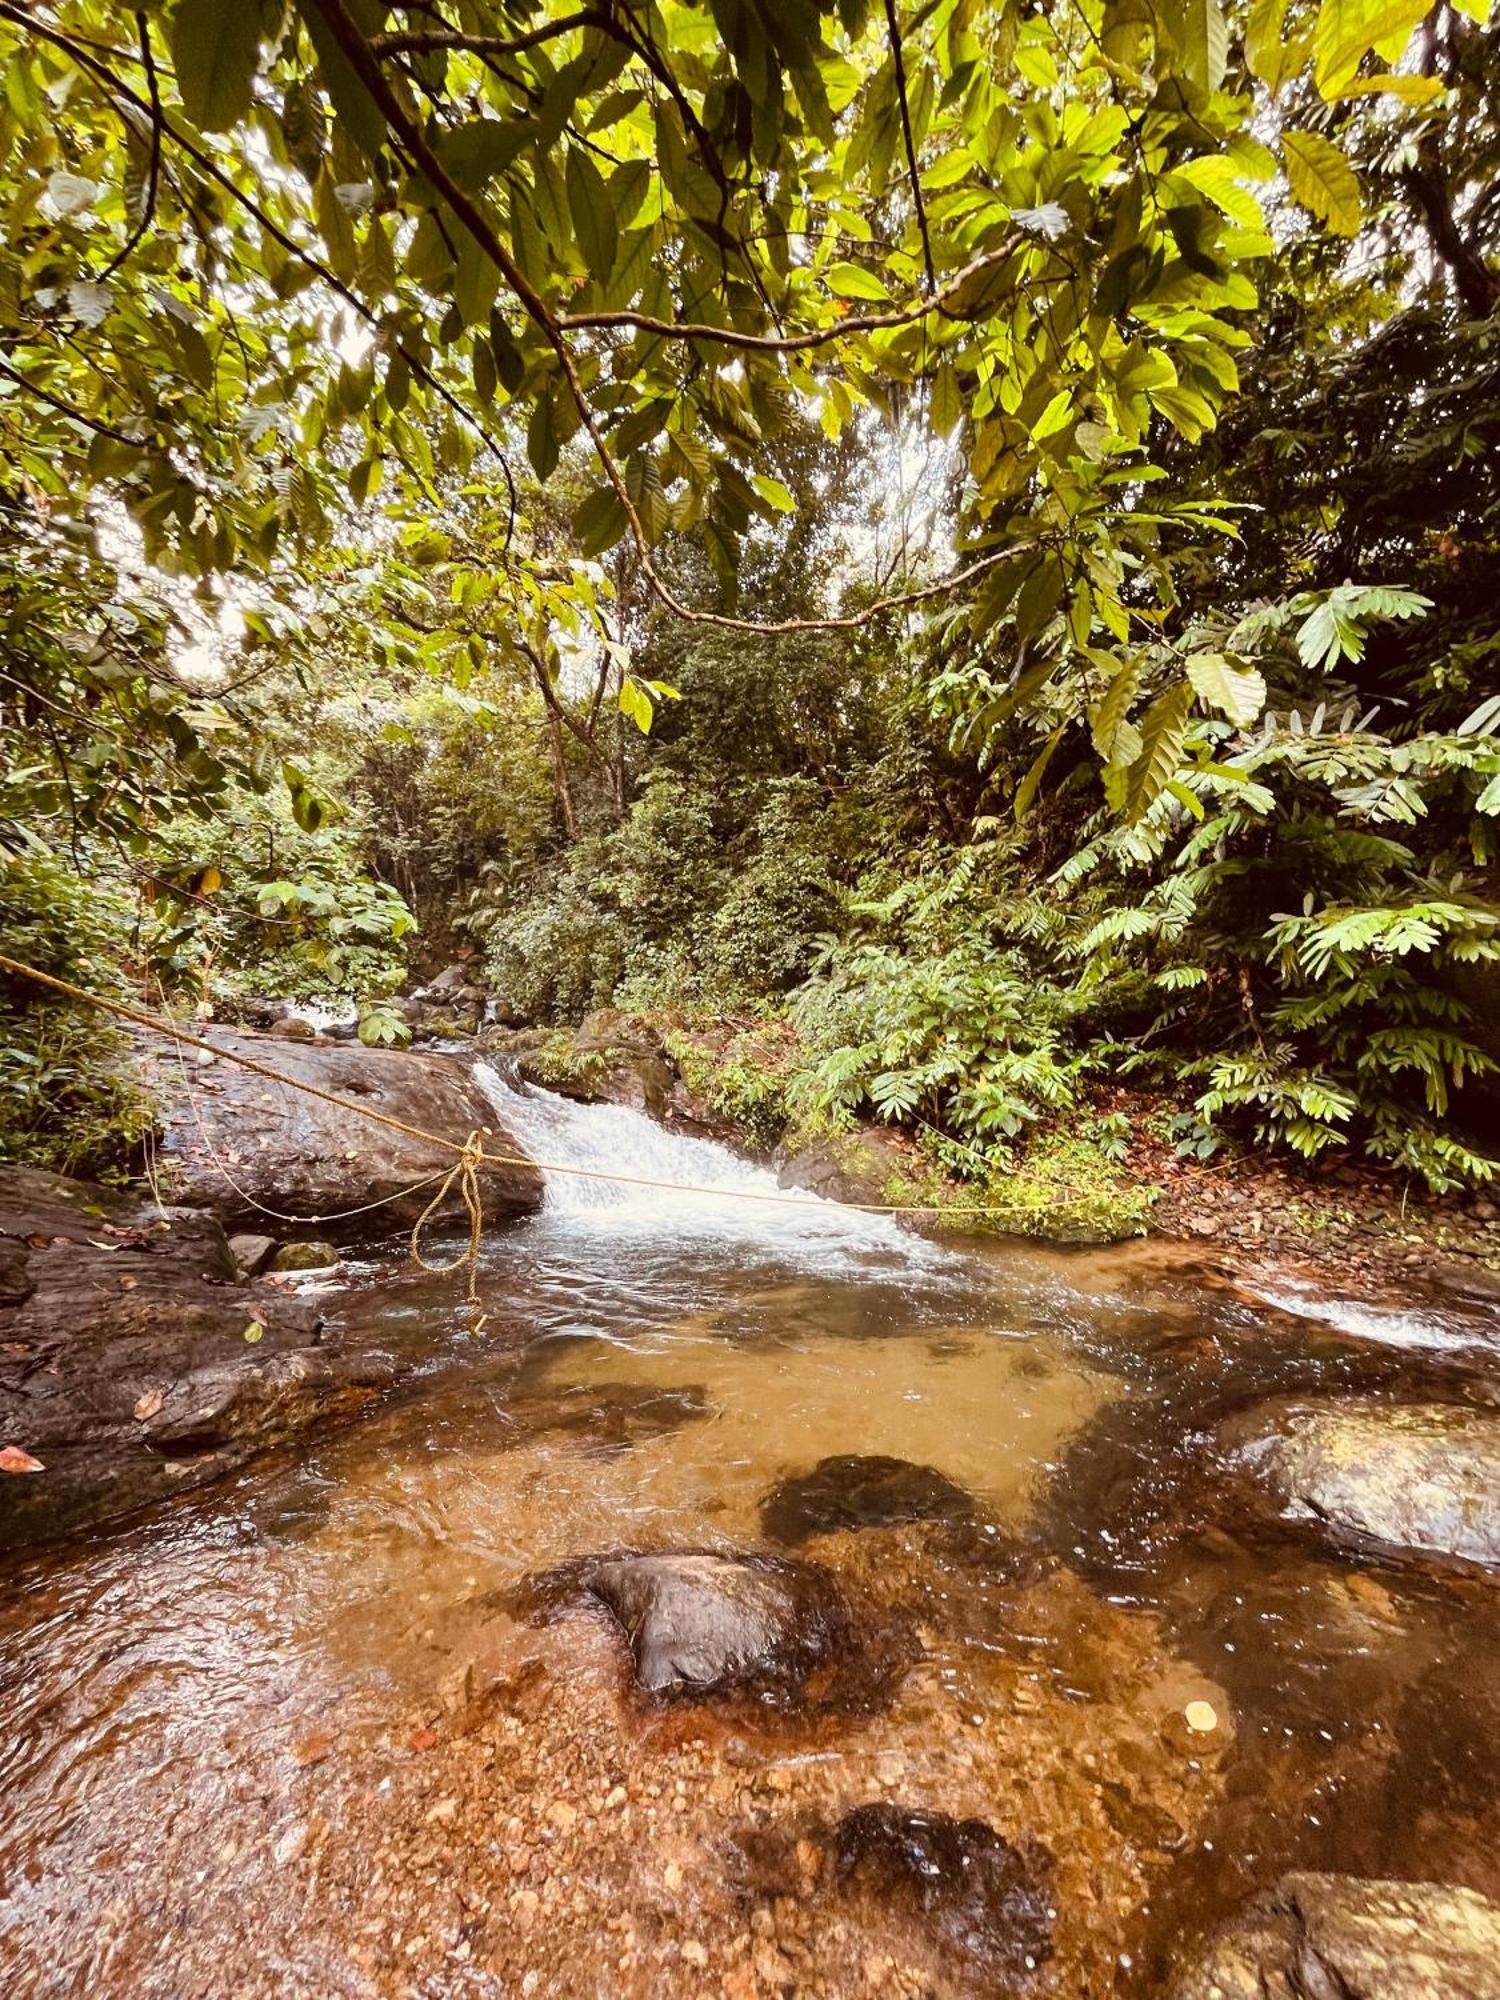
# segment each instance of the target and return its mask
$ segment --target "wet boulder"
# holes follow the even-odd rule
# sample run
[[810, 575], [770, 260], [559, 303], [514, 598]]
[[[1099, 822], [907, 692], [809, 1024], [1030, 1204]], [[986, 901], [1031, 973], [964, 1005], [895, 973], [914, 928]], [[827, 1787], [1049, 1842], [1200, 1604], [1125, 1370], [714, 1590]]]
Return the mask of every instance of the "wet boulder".
[[799, 1545], [813, 1536], [841, 1530], [876, 1528], [924, 1520], [955, 1522], [971, 1519], [975, 1510], [971, 1496], [934, 1468], [887, 1456], [849, 1454], [826, 1457], [808, 1472], [788, 1478], [775, 1487], [762, 1505], [761, 1528], [770, 1539], [789, 1546]]
[[158, 1207], [133, 1195], [33, 1170], [0, 1168], [0, 1301], [0, 1441], [15, 1472], [0, 1470], [0, 1548], [47, 1539], [216, 1479], [308, 1426], [363, 1409], [392, 1378], [392, 1363], [377, 1350], [341, 1339], [325, 1328], [313, 1304], [241, 1277], [219, 1222], [201, 1211]]
[[862, 1128], [800, 1145], [787, 1141], [777, 1148], [772, 1160], [780, 1187], [808, 1192], [829, 1200], [858, 1204], [879, 1204], [889, 1200], [893, 1182], [903, 1182], [912, 1168], [909, 1149], [893, 1132]]
[[649, 1554], [628, 1552], [588, 1559], [534, 1580], [522, 1598], [527, 1607], [545, 1613], [588, 1599], [607, 1610], [629, 1644], [636, 1683], [649, 1694], [664, 1697], [744, 1695], [772, 1706], [856, 1709], [882, 1701], [917, 1655], [910, 1634], [890, 1620], [854, 1605], [831, 1573], [817, 1565], [755, 1554], [736, 1555], [691, 1551]]
[[986, 1822], [879, 1800], [846, 1813], [832, 1834], [836, 1874], [846, 1889], [860, 1890], [916, 1923], [932, 1942], [1008, 1992], [1024, 1984], [1052, 1953], [1051, 1856], [1034, 1839], [1015, 1846]]
[[258, 1275], [267, 1266], [277, 1249], [276, 1240], [269, 1235], [249, 1232], [232, 1235], [228, 1240], [230, 1252], [240, 1276], [247, 1277]]
[[1294, 1874], [1222, 1928], [1201, 1955], [1170, 1987], [1169, 2000], [1334, 2000], [1363, 1996], [1382, 2000], [1500, 2000], [1500, 1905], [1470, 1890], [1432, 1884], [1360, 1879], [1330, 1874]]
[[339, 1264], [338, 1248], [325, 1239], [294, 1239], [280, 1246], [270, 1260], [269, 1269], [275, 1273], [326, 1270]]
[[[264, 1208], [297, 1216], [339, 1241], [366, 1240], [412, 1227], [457, 1159], [456, 1153], [361, 1115], [360, 1106], [461, 1145], [471, 1131], [488, 1129], [487, 1150], [525, 1158], [464, 1066], [446, 1056], [350, 1044], [285, 1042], [211, 1027], [204, 1036], [228, 1055], [247, 1057], [290, 1079], [279, 1083], [230, 1061], [176, 1048], [166, 1037], [146, 1042], [144, 1060], [161, 1106], [163, 1184], [175, 1201], [212, 1210], [228, 1227], [259, 1228]], [[529, 1161], [518, 1165], [486, 1165], [479, 1176], [485, 1220], [491, 1224], [535, 1212], [543, 1202], [543, 1176]], [[455, 1179], [434, 1220], [461, 1221], [466, 1217], [461, 1191]], [[310, 1096], [296, 1084], [307, 1084], [329, 1096]]]
[[1500, 1410], [1434, 1403], [1403, 1405], [1353, 1397], [1313, 1402], [1281, 1401], [1260, 1405], [1221, 1426], [1216, 1440], [1231, 1469], [1243, 1476], [1256, 1503], [1286, 1521], [1310, 1522], [1334, 1537], [1384, 1553], [1440, 1557], [1500, 1568]]

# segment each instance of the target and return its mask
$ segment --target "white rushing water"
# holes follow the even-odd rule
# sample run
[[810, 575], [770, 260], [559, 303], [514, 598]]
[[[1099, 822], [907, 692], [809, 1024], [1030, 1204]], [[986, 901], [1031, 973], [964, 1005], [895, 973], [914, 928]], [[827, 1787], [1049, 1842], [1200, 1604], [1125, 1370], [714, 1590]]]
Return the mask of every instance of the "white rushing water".
[[[585, 1174], [546, 1172], [545, 1215], [567, 1219], [572, 1227], [669, 1231], [673, 1236], [764, 1245], [799, 1262], [873, 1253], [905, 1264], [948, 1261], [948, 1253], [902, 1229], [892, 1218], [863, 1212], [778, 1186], [775, 1175], [712, 1141], [671, 1132], [640, 1111], [619, 1105], [579, 1103], [535, 1086], [512, 1087], [489, 1063], [474, 1064], [474, 1079], [494, 1106], [506, 1131], [539, 1163], [551, 1162], [590, 1170]], [[591, 1176], [636, 1176], [636, 1181]]]

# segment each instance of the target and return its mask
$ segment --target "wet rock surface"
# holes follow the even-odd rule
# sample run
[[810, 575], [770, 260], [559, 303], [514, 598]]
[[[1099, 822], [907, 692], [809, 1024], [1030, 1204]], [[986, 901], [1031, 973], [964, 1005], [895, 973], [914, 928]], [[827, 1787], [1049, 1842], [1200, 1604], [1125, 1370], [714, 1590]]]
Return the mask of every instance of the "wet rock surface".
[[1394, 1554], [1450, 1558], [1491, 1567], [1500, 1566], [1500, 1410], [1438, 1403], [1396, 1405], [1363, 1399], [1303, 1403], [1288, 1401], [1261, 1406], [1227, 1422], [1218, 1433], [1218, 1447], [1283, 1519], [1309, 1522], [1334, 1537]]
[[630, 1648], [637, 1685], [654, 1696], [690, 1697], [742, 1695], [772, 1706], [859, 1708], [883, 1699], [916, 1655], [908, 1635], [890, 1621], [862, 1617], [833, 1576], [820, 1566], [768, 1557], [690, 1551], [656, 1554], [624, 1553], [591, 1558], [536, 1580], [519, 1603], [544, 1611], [589, 1597], [612, 1613]]
[[[367, 1240], [410, 1227], [437, 1192], [433, 1179], [454, 1166], [456, 1154], [228, 1062], [185, 1051], [182, 1064], [171, 1042], [153, 1038], [145, 1051], [149, 1073], [165, 1105], [161, 1149], [164, 1182], [175, 1200], [210, 1209], [230, 1227], [259, 1228], [258, 1204], [301, 1217], [341, 1241]], [[441, 1055], [325, 1042], [290, 1042], [212, 1028], [205, 1037], [224, 1049], [259, 1061], [289, 1077], [460, 1144], [472, 1130], [489, 1129], [489, 1150], [523, 1155], [463, 1066]], [[536, 1212], [543, 1199], [542, 1175], [530, 1166], [485, 1166], [479, 1177], [488, 1224]], [[460, 1188], [454, 1184], [433, 1219], [456, 1220], [465, 1214]]]
[[798, 1148], [779, 1147], [772, 1160], [781, 1187], [801, 1190], [838, 1202], [876, 1204], [890, 1199], [889, 1187], [893, 1177], [905, 1176], [911, 1165], [910, 1151], [889, 1132], [864, 1128]]
[[1012, 1983], [1025, 1981], [1051, 1954], [1051, 1855], [1035, 1840], [1014, 1845], [984, 1821], [882, 1801], [861, 1805], [840, 1819], [831, 1843], [840, 1884], [881, 1897], [916, 1920], [971, 1971]]
[[39, 1171], [4, 1167], [0, 1185], [0, 1441], [38, 1461], [42, 1470], [0, 1477], [0, 1546], [44, 1540], [218, 1478], [311, 1423], [360, 1410], [391, 1378], [391, 1364], [380, 1353], [327, 1340], [316, 1308], [267, 1286], [249, 1286], [240, 1278], [220, 1223], [200, 1211], [155, 1207], [130, 1195]]
[[934, 1468], [887, 1456], [849, 1454], [826, 1457], [808, 1472], [785, 1479], [767, 1497], [760, 1516], [764, 1533], [772, 1540], [794, 1547], [817, 1535], [847, 1529], [888, 1526], [904, 1522], [932, 1520], [954, 1523], [971, 1519], [975, 1511], [973, 1499], [961, 1487]]
[[1171, 2000], [1352, 2000], [1500, 2000], [1500, 1906], [1473, 1891], [1423, 1883], [1360, 1880], [1331, 1874], [1294, 1874], [1219, 1932], [1199, 1961], [1171, 1985]]

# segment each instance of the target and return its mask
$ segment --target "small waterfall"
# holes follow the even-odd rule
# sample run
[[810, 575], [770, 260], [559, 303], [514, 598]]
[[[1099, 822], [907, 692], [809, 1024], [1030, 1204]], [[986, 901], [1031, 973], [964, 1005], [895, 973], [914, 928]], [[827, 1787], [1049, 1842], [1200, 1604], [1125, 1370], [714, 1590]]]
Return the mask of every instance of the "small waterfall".
[[[536, 1160], [584, 1168], [598, 1174], [619, 1173], [665, 1184], [657, 1187], [566, 1173], [547, 1173], [545, 1213], [571, 1219], [576, 1226], [636, 1226], [685, 1236], [754, 1239], [777, 1245], [895, 1251], [906, 1261], [921, 1258], [935, 1247], [903, 1231], [893, 1219], [853, 1209], [779, 1188], [773, 1174], [711, 1141], [670, 1132], [638, 1110], [616, 1105], [579, 1103], [537, 1086], [513, 1087], [490, 1063], [479, 1061], [472, 1070], [476, 1082], [494, 1106], [507, 1132]], [[707, 1193], [680, 1193], [687, 1185]]]

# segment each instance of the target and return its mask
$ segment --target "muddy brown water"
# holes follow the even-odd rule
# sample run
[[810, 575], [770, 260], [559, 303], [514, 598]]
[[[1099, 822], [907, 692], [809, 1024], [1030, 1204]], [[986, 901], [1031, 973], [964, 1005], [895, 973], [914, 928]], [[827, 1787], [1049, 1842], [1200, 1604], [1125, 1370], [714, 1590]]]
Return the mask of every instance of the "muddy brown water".
[[[557, 1184], [545, 1214], [486, 1243], [478, 1330], [444, 1279], [363, 1271], [329, 1308], [402, 1354], [407, 1386], [366, 1423], [159, 1514], [11, 1564], [0, 1580], [0, 1980], [10, 1995], [1156, 1994], [1211, 1925], [1292, 1865], [1458, 1883], [1500, 1894], [1500, 1594], [1489, 1581], [1335, 1550], [1302, 1526], [1268, 1527], [1239, 1505], [1205, 1441], [1218, 1415], [1288, 1391], [1493, 1398], [1500, 1376], [1485, 1319], [1410, 1300], [1390, 1307], [1275, 1281], [1248, 1290], [1205, 1263], [1139, 1247], [1072, 1255], [998, 1244], [928, 1245], [881, 1221], [740, 1202], [766, 1178], [633, 1118], [536, 1099], [525, 1135], [537, 1151], [718, 1182], [713, 1201]], [[862, 1607], [903, 1621], [919, 1655], [894, 1692], [857, 1714], [771, 1712], [751, 1700], [650, 1702], [631, 1685], [622, 1637], [597, 1611], [533, 1623], [513, 1609], [521, 1580], [601, 1549], [763, 1549], [762, 1510], [776, 1489], [848, 1455], [912, 1462], [968, 1496], [964, 1518], [813, 1521], [795, 1554], [828, 1567]], [[945, 1884], [903, 1895], [838, 1859], [877, 1807], [943, 1816], [929, 1850], [981, 1846], [1030, 1871], [1020, 1943], [953, 1913]]]

